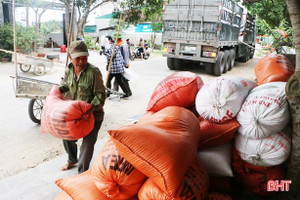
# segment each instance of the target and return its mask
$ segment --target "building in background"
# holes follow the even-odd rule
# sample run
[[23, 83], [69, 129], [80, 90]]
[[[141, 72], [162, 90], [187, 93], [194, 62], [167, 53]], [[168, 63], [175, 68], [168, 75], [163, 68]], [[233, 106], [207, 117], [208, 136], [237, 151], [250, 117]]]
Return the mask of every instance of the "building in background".
[[[113, 35], [117, 30], [112, 26], [111, 22], [113, 18], [113, 13], [120, 10], [120, 8], [118, 5], [111, 2], [108, 2], [103, 4], [97, 8], [93, 14], [94, 14], [95, 20], [94, 24], [97, 28], [96, 32], [100, 39], [108, 35]], [[153, 32], [151, 28], [150, 23], [142, 23], [135, 26], [131, 25], [128, 29], [121, 30], [123, 36], [123, 40], [130, 39], [131, 43], [135, 45], [137, 45], [139, 41], [140, 38], [144, 38], [142, 39], [149, 41]], [[157, 36], [155, 42], [157, 44], [161, 44], [161, 33], [156, 33]], [[93, 24], [88, 24], [89, 26]]]
[[13, 23], [13, 19], [12, 4], [11, 2], [4, 2], [0, 0], [0, 26], [2, 26], [6, 23], [11, 23], [11, 24]]
[[0, 3], [0, 26], [1, 28], [4, 24], [4, 20], [3, 11], [2, 3]]

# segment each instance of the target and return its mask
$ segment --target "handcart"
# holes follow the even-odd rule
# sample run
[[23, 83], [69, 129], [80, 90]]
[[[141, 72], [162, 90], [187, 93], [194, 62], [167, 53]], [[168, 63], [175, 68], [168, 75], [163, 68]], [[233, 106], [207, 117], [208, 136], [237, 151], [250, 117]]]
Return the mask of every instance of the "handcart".
[[46, 97], [53, 85], [60, 85], [58, 84], [46, 81], [34, 79], [26, 77], [20, 76], [14, 77], [10, 76], [14, 79], [16, 78], [17, 79], [13, 81], [13, 85], [15, 82], [16, 86], [15, 95], [20, 98], [30, 98], [28, 109], [29, 116], [32, 121], [39, 124], [41, 120], [41, 117], [43, 105]]
[[21, 71], [26, 73], [27, 72], [32, 68], [33, 68], [35, 74], [39, 76], [40, 76], [46, 73], [46, 69], [52, 69], [53, 65], [53, 60], [51, 59], [47, 59], [39, 57], [36, 57], [28, 55], [19, 54], [18, 56], [18, 60], [17, 62]]

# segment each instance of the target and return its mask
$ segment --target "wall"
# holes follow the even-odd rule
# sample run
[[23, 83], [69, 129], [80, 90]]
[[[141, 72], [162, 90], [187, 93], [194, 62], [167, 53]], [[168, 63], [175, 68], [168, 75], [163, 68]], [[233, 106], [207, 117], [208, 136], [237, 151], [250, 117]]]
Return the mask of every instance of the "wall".
[[4, 21], [3, 10], [1, 0], [0, 1], [0, 27], [4, 25]]
[[57, 46], [63, 45], [63, 33], [52, 33], [48, 34], [44, 34], [45, 38], [46, 36], [46, 41], [51, 37], [53, 41], [57, 43], [59, 45]]

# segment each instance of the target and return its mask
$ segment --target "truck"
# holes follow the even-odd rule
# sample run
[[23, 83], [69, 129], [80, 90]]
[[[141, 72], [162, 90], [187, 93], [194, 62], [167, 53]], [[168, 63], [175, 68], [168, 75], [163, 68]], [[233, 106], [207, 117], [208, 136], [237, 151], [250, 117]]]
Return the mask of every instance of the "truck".
[[174, 70], [181, 70], [185, 67], [195, 64], [205, 66], [206, 72], [218, 76], [233, 68], [236, 60], [246, 62], [253, 57], [255, 48], [255, 35], [256, 28], [255, 23], [256, 19], [249, 14], [241, 4], [231, 0], [164, 0], [162, 41], [164, 50], [163, 56], [167, 57], [167, 64], [169, 69]]

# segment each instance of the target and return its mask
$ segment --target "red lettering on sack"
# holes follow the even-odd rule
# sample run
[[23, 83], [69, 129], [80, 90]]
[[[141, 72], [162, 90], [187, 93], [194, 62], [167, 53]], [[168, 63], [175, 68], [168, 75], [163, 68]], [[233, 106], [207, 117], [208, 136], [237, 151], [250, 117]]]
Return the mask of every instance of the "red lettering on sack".
[[289, 185], [293, 182], [290, 180], [281, 180], [280, 182], [277, 180], [273, 181], [275, 180], [269, 180], [267, 183], [267, 191], [279, 191], [279, 187], [280, 189], [280, 191], [289, 191]]
[[265, 105], [263, 106], [269, 107], [270, 105], [270, 103], [266, 103], [264, 100], [260, 100], [259, 103], [261, 105]]
[[246, 81], [245, 80], [241, 80], [241, 84], [242, 83], [244, 87], [247, 87], [248, 85]]

